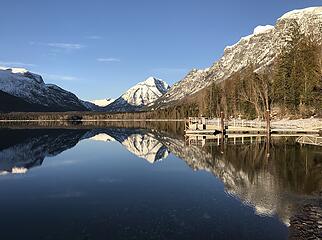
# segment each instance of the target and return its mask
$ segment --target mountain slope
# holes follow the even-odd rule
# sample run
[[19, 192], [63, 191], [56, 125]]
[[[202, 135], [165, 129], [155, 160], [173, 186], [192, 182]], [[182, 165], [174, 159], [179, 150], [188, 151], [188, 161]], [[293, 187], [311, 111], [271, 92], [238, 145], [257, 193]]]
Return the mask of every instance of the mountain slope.
[[[19, 68], [10, 68], [0, 67], [0, 91], [1, 91], [7, 94], [2, 94], [2, 98], [6, 97], [4, 104], [1, 104], [0, 111], [30, 111], [31, 108], [34, 111], [81, 111], [88, 110], [74, 94], [52, 84], [45, 84], [41, 76], [37, 74], [32, 73], [25, 69]], [[21, 106], [25, 105], [26, 109]], [[7, 95], [13, 96], [11, 98]], [[19, 106], [15, 105], [19, 103]]]
[[104, 109], [107, 111], [120, 112], [134, 111], [142, 109], [142, 107], [147, 106], [151, 104], [168, 91], [169, 85], [165, 82], [159, 79], [152, 77], [150, 77], [144, 81], [139, 83], [132, 87]]
[[166, 94], [161, 97], [153, 104], [153, 108], [165, 108], [170, 104], [174, 104], [178, 101], [199, 91], [210, 86], [213, 83], [219, 83], [224, 81], [240, 71], [248, 67], [254, 68], [254, 72], [259, 73], [264, 72], [270, 69], [280, 54], [284, 51], [291, 47], [293, 40], [299, 36], [304, 36], [312, 41], [321, 45], [322, 33], [322, 7], [312, 7], [287, 13], [278, 19], [275, 26], [259, 26], [255, 28], [253, 34], [242, 38], [235, 44], [225, 48], [223, 56], [209, 68], [202, 70], [193, 70], [183, 79], [174, 85]]

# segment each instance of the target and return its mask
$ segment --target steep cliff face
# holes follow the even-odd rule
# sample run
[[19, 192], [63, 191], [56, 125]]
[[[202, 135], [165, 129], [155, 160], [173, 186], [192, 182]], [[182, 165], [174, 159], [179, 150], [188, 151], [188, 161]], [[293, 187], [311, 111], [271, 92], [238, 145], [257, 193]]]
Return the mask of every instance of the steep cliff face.
[[229, 78], [229, 77], [247, 67], [252, 66], [255, 72], [261, 72], [270, 68], [275, 60], [281, 52], [291, 46], [293, 39], [301, 35], [306, 37], [317, 44], [322, 45], [322, 7], [312, 7], [287, 13], [277, 20], [275, 26], [259, 26], [255, 28], [253, 34], [241, 38], [235, 45], [225, 47], [223, 56], [209, 68], [202, 70], [192, 70], [187, 76], [172, 87], [166, 94], [156, 101], [153, 107], [156, 108], [166, 107], [169, 103], [180, 100], [201, 90], [209, 86], [213, 83], [219, 83]]

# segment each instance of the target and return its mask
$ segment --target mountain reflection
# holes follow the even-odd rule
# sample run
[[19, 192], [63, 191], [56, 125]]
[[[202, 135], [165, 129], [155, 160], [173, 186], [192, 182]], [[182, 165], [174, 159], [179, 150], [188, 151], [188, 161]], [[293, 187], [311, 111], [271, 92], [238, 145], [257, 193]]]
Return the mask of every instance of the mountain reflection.
[[62, 152], [75, 146], [86, 132], [86, 130], [52, 130], [54, 129], [42, 130], [37, 129], [33, 130], [20, 130], [0, 129], [0, 174], [4, 175], [8, 173], [25, 173], [30, 168], [41, 165], [45, 157], [55, 156]]
[[163, 132], [144, 129], [110, 128], [102, 129], [79, 129], [57, 130], [51, 129], [43, 130], [12, 130], [4, 129], [0, 130], [0, 174], [15, 173], [25, 173], [28, 169], [41, 165], [45, 157], [54, 156], [73, 147], [80, 141], [86, 139], [106, 142], [117, 141], [129, 151], [137, 156], [146, 160], [151, 163], [167, 158], [169, 151], [186, 162], [193, 170], [204, 170], [210, 172], [224, 184], [226, 192], [240, 200], [246, 205], [251, 206], [258, 215], [278, 216], [285, 224], [289, 225], [291, 216], [295, 214], [297, 206], [301, 205], [303, 201], [314, 201], [315, 197], [322, 189], [322, 149], [317, 147], [301, 146], [291, 138], [273, 138], [269, 145], [262, 141], [253, 141], [252, 143], [219, 145], [215, 142], [204, 142], [203, 146], [188, 145], [182, 137]]
[[92, 130], [85, 135], [91, 140], [108, 142], [109, 141], [117, 141], [123, 145], [126, 149], [138, 157], [146, 160], [151, 163], [164, 159], [168, 156], [168, 151], [166, 147], [158, 140], [157, 140], [155, 135], [146, 130], [142, 129], [136, 129], [116, 128], [107, 129]]

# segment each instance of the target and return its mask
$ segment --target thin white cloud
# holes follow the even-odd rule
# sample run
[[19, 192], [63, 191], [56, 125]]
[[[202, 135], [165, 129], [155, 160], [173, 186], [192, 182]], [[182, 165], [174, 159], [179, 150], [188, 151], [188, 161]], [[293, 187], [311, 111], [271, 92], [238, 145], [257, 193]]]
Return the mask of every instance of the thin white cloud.
[[68, 50], [77, 50], [85, 47], [84, 45], [76, 43], [47, 43], [46, 45], [50, 47], [58, 48]]
[[85, 37], [88, 39], [94, 40], [98, 40], [102, 39], [102, 37], [97, 35], [93, 35]]
[[63, 50], [78, 50], [84, 48], [85, 46], [81, 44], [77, 43], [70, 43], [56, 42], [52, 42], [48, 43], [38, 42], [30, 41], [29, 44], [32, 45], [37, 45], [51, 47], [52, 49]]
[[27, 63], [11, 61], [10, 62], [8, 61], [0, 61], [0, 65], [7, 67], [33, 67], [37, 66], [35, 64]]
[[62, 81], [75, 81], [80, 79], [74, 76], [64, 75], [51, 74], [43, 73], [44, 74], [40, 74], [47, 80], [53, 81], [57, 80]]
[[117, 58], [97, 58], [97, 61], [100, 62], [120, 62], [121, 60]]

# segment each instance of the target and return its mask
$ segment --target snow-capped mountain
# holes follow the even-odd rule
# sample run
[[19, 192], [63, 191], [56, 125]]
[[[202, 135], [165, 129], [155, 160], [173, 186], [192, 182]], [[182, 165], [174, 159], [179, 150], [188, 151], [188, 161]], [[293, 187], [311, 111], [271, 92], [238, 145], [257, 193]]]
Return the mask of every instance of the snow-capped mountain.
[[193, 94], [215, 82], [219, 83], [227, 79], [233, 74], [251, 65], [255, 66], [255, 71], [263, 71], [271, 67], [275, 59], [278, 57], [282, 50], [286, 49], [292, 43], [292, 39], [297, 36], [293, 33], [302, 34], [307, 37], [312, 41], [322, 44], [322, 7], [311, 7], [305, 9], [290, 11], [277, 20], [275, 26], [265, 25], [267, 26], [259, 26], [255, 28], [252, 34], [241, 38], [238, 42], [231, 46], [227, 46], [222, 57], [209, 68], [202, 70], [193, 70], [187, 74], [185, 78], [173, 85], [169, 91], [161, 97], [153, 104], [153, 108], [165, 107], [171, 103], [181, 99], [189, 95]]
[[41, 76], [37, 74], [29, 72], [28, 70], [21, 68], [12, 68], [0, 67], [0, 86], [1, 98], [5, 104], [3, 104], [4, 110], [0, 105], [0, 110], [16, 111], [15, 107], [16, 103], [25, 104], [26, 109], [20, 109], [20, 111], [28, 111], [30, 107], [36, 111], [79, 111], [88, 110], [77, 97], [76, 95], [57, 86], [52, 84], [45, 84]]
[[106, 99], [94, 100], [89, 101], [92, 103], [100, 107], [105, 107], [109, 105], [110, 104], [115, 101], [115, 99], [109, 98]]
[[105, 110], [108, 111], [120, 112], [140, 110], [142, 107], [150, 105], [159, 98], [167, 92], [170, 88], [168, 84], [162, 80], [153, 77], [149, 77], [144, 81], [139, 83], [132, 87], [123, 94], [117, 99], [106, 107]]

